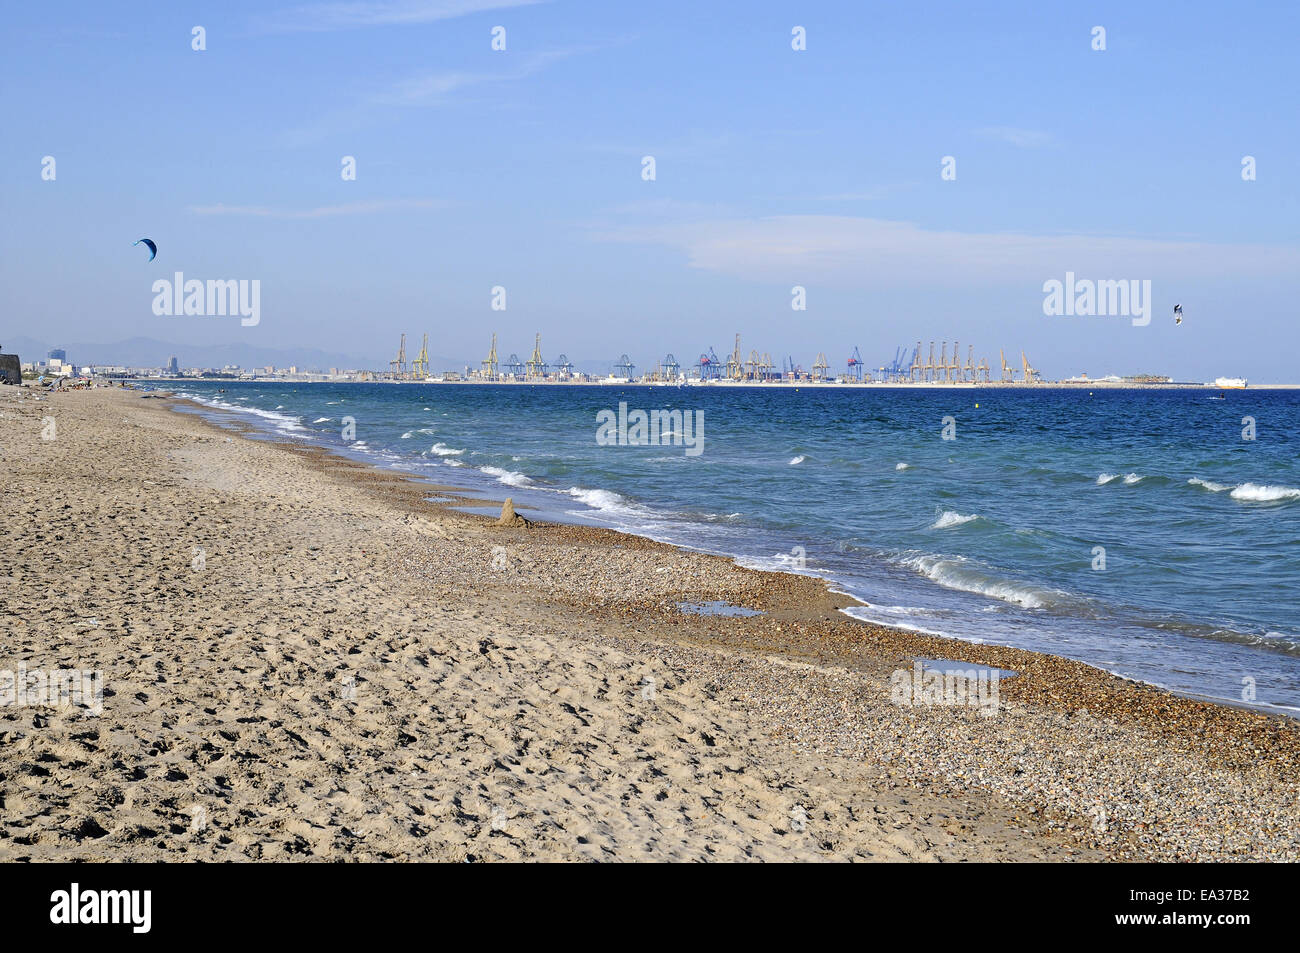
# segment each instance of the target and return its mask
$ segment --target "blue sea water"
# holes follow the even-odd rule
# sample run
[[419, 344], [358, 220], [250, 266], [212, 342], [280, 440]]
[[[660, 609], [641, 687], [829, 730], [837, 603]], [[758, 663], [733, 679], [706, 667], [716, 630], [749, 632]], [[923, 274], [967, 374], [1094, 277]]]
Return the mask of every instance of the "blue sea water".
[[[178, 391], [208, 405], [238, 410], [266, 430], [499, 499], [507, 494], [545, 518], [589, 522], [736, 558], [744, 565], [816, 574], [870, 605], [850, 612], [860, 618], [964, 639], [1011, 645], [1071, 657], [1124, 676], [1232, 703], [1300, 710], [1300, 391], [1170, 389], [944, 388], [912, 389], [249, 383], [185, 382]], [[614, 446], [597, 443], [598, 413], [627, 408], [703, 411], [703, 452], [693, 456], [682, 446]], [[355, 442], [342, 440], [343, 417], [355, 419]], [[1255, 418], [1256, 440], [1242, 439], [1245, 416]], [[945, 416], [953, 418], [955, 440], [941, 439]]]

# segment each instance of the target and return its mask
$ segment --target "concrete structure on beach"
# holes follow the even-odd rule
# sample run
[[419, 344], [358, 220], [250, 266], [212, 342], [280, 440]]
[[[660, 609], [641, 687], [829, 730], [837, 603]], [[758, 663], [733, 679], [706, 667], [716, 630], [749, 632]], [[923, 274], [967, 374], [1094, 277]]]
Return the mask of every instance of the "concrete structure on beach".
[[0, 353], [0, 383], [11, 384], [21, 384], [21, 363], [18, 355]]

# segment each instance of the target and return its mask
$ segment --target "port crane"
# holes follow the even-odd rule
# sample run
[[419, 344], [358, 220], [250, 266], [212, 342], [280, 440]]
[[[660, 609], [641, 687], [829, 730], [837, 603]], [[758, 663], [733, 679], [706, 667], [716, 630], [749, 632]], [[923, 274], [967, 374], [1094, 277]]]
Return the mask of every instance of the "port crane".
[[526, 366], [527, 372], [527, 378], [531, 380], [541, 380], [545, 378], [546, 365], [541, 355], [540, 348], [540, 333], [537, 333], [535, 339], [535, 347]]
[[406, 354], [405, 341], [406, 335], [402, 332], [399, 350], [397, 357], [390, 361], [390, 376], [394, 379], [403, 379], [406, 375]]
[[491, 337], [491, 343], [489, 352], [487, 358], [481, 362], [481, 373], [486, 379], [494, 381], [498, 379], [499, 373], [499, 367], [496, 342], [497, 342], [497, 337], [494, 331]]
[[863, 361], [859, 351], [859, 347], [855, 346], [852, 353], [847, 360], [847, 376], [851, 379], [858, 381], [862, 381], [863, 369]]
[[423, 336], [421, 348], [413, 364], [413, 377], [417, 380], [423, 380], [429, 376], [429, 366], [427, 344], [428, 336], [426, 332]]
[[726, 375], [729, 380], [741, 380], [743, 373], [743, 368], [740, 347], [740, 335], [738, 332], [735, 337], [735, 343], [733, 351], [727, 362], [726, 369]]
[[706, 353], [701, 353], [698, 361], [699, 375], [701, 380], [709, 380], [718, 378], [720, 371], [720, 360], [711, 346]]
[[616, 376], [632, 381], [632, 373], [636, 365], [630, 361], [628, 354], [624, 353], [614, 365], [614, 370], [618, 372]]
[[824, 352], [819, 352], [812, 366], [812, 380], [817, 381], [825, 381], [827, 378], [827, 373], [829, 366], [826, 356]]
[[1031, 366], [1023, 349], [1021, 355], [1025, 383], [1037, 383], [1041, 381], [1041, 377], [1040, 372]]

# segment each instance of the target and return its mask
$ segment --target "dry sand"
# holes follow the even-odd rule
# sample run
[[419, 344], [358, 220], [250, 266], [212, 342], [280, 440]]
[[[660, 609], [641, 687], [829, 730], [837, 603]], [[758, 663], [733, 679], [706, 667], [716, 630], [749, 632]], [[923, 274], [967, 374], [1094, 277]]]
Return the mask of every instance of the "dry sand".
[[[101, 669], [105, 687], [99, 716], [71, 706], [0, 706], [0, 860], [179, 860], [822, 859], [917, 860], [1286, 859], [1300, 858], [1298, 729], [1293, 722], [1174, 697], [1062, 659], [866, 626], [836, 611], [848, 602], [814, 579], [740, 569], [730, 562], [604, 531], [545, 525], [509, 529], [423, 501], [431, 487], [301, 447], [245, 438], [130, 391], [104, 389], [34, 398], [32, 388], [0, 388], [0, 460], [6, 488], [0, 547], [0, 670]], [[895, 706], [888, 676], [918, 656], [961, 659], [1015, 669], [992, 718], [970, 708]], [[764, 611], [748, 618], [697, 617], [678, 610], [681, 599], [723, 599]], [[56, 421], [55, 439], [41, 440], [44, 417]]]

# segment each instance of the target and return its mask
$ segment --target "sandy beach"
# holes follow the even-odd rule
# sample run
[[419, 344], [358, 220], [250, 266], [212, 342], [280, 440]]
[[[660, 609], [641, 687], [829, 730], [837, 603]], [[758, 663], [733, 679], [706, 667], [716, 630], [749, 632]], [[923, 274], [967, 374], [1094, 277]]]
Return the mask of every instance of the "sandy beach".
[[[0, 464], [5, 470], [4, 544], [0, 549], [0, 670], [102, 672], [102, 707], [14, 704], [0, 707], [0, 861], [315, 860], [860, 860], [905, 861], [1297, 860], [1300, 856], [1300, 729], [1288, 719], [1173, 696], [1065, 659], [866, 625], [837, 611], [851, 602], [810, 577], [745, 570], [728, 561], [594, 528], [551, 525], [505, 527], [424, 499], [457, 492], [351, 463], [313, 448], [252, 438], [171, 409], [171, 400], [108, 388], [36, 398], [35, 388], [0, 387]], [[1001, 681], [998, 708], [896, 704], [890, 679], [920, 658], [950, 659], [1019, 673]], [[680, 601], [721, 600], [762, 612], [741, 618], [682, 612]]]

